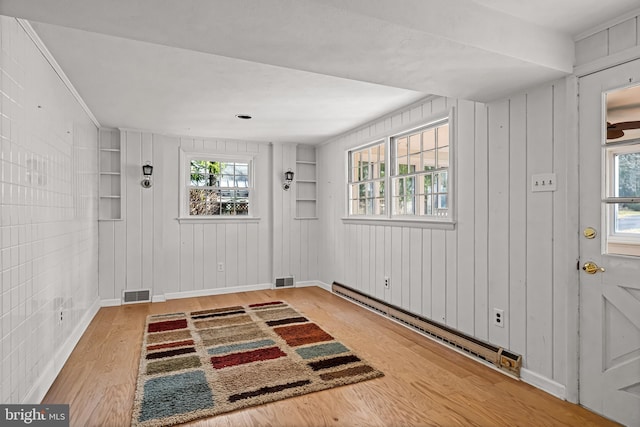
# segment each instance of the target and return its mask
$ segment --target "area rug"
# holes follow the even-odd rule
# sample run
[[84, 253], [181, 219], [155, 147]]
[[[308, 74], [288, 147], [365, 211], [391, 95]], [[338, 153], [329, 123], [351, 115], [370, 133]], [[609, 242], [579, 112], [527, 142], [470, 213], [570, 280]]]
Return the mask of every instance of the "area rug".
[[132, 419], [132, 426], [169, 426], [252, 406], [379, 377], [383, 374], [284, 301], [274, 301], [265, 303], [211, 309], [186, 313], [176, 313], [148, 316], [145, 328]]

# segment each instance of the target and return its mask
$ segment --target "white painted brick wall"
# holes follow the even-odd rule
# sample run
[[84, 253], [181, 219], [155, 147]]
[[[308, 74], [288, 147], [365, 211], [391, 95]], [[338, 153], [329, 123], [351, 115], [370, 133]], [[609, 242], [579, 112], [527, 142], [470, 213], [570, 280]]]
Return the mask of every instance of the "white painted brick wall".
[[[22, 403], [51, 368], [54, 359], [97, 298], [97, 247], [98, 240], [97, 205], [97, 129], [19, 23], [14, 18], [0, 17], [0, 196], [0, 403]], [[63, 322], [59, 322], [59, 309], [63, 309]]]

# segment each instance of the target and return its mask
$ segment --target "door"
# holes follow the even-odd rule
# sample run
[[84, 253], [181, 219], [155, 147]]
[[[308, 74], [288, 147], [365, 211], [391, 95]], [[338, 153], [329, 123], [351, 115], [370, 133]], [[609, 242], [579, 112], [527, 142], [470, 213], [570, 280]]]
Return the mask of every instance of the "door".
[[[640, 121], [640, 59], [581, 78], [579, 82], [579, 108], [580, 232], [580, 351], [579, 398], [582, 405], [609, 418], [630, 426], [640, 426], [640, 136], [636, 130], [620, 130], [634, 125], [615, 124], [621, 122]], [[606, 120], [613, 124], [607, 140]]]

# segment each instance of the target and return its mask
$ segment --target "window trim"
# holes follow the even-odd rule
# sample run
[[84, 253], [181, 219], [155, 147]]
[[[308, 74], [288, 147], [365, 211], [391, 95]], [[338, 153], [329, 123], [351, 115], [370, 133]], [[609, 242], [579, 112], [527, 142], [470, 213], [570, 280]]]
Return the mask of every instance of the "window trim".
[[[256, 215], [256, 211], [255, 200], [256, 202], [254, 181], [255, 175], [255, 156], [250, 154], [243, 153], [233, 154], [225, 153], [187, 150], [180, 148], [179, 163], [179, 172], [180, 176], [178, 221], [183, 222], [199, 223], [212, 222], [257, 222], [260, 218]], [[190, 162], [195, 159], [202, 160], [218, 161], [222, 160], [248, 163], [248, 168], [249, 184], [247, 188], [249, 191], [249, 203], [247, 215], [189, 215], [188, 207], [189, 203], [188, 199], [190, 178]]]
[[[454, 229], [457, 221], [457, 200], [456, 196], [457, 180], [456, 168], [457, 160], [457, 149], [455, 127], [455, 108], [452, 107], [446, 111], [432, 116], [423, 123], [411, 125], [378, 138], [370, 140], [365, 143], [356, 145], [345, 150], [345, 164], [344, 199], [345, 207], [342, 222], [348, 224], [387, 225], [407, 226], [417, 228], [445, 229], [449, 230]], [[392, 139], [406, 135], [421, 129], [426, 129], [437, 126], [446, 122], [449, 126], [449, 148], [448, 191], [449, 215], [445, 217], [413, 215], [393, 215], [391, 203], [394, 190], [392, 186], [392, 180], [393, 160], [391, 155], [392, 149]], [[385, 154], [385, 199], [386, 211], [384, 215], [351, 215], [350, 210], [350, 202], [349, 198], [351, 165], [351, 153], [374, 145], [384, 140]]]
[[[405, 177], [412, 177], [416, 178], [429, 173], [433, 174], [442, 171], [437, 169], [431, 172], [419, 171], [414, 172], [403, 175], [398, 174], [396, 170], [397, 152], [397, 146], [394, 141], [413, 134], [421, 133], [429, 129], [434, 129], [445, 124], [448, 124], [448, 131], [449, 165], [446, 169], [447, 173], [447, 198], [449, 207], [447, 208], [449, 212], [447, 216], [439, 217], [435, 215], [423, 215], [415, 214], [411, 215], [395, 214], [393, 212], [394, 205], [392, 199], [390, 202], [390, 218], [404, 218], [416, 220], [421, 220], [426, 219], [439, 222], [442, 221], [446, 222], [453, 216], [453, 202], [451, 188], [453, 169], [451, 160], [456, 158], [452, 155], [453, 147], [452, 140], [451, 121], [450, 116], [445, 116], [439, 119], [430, 121], [429, 123], [389, 136], [389, 150], [392, 154], [390, 158], [391, 165], [389, 179], [391, 196], [393, 199], [395, 186], [393, 184], [394, 179]], [[437, 157], [437, 146], [434, 150]]]
[[[388, 211], [388, 165], [387, 161], [389, 153], [388, 137], [384, 137], [360, 146], [351, 149], [347, 151], [347, 176], [347, 216], [351, 218], [386, 218]], [[351, 213], [351, 207], [350, 186], [356, 184], [362, 184], [378, 182], [384, 182], [385, 190], [384, 202], [385, 204], [385, 214], [362, 215]], [[378, 145], [382, 145], [385, 153], [385, 175], [381, 178], [372, 178], [362, 181], [353, 181], [351, 175], [353, 171], [352, 162], [352, 154]]]

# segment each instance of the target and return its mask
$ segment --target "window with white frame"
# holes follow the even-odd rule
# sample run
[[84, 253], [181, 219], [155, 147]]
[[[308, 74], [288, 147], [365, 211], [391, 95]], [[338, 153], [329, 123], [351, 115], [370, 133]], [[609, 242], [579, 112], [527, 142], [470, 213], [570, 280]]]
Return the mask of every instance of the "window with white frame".
[[449, 127], [448, 122], [444, 121], [391, 138], [391, 151], [393, 155], [392, 195], [392, 215], [399, 216], [411, 215], [416, 216], [443, 217], [449, 217], [450, 208], [449, 203], [449, 172], [450, 156]]
[[351, 215], [365, 215], [370, 216], [386, 214], [385, 193], [385, 173], [386, 169], [385, 156], [385, 142], [378, 142], [371, 145], [351, 152], [349, 158], [349, 211]]
[[606, 197], [608, 230], [607, 243], [607, 252], [625, 255], [633, 255], [638, 256], [638, 247], [640, 243], [640, 139], [619, 143], [611, 142], [606, 145]]
[[388, 219], [412, 217], [420, 219], [451, 220], [450, 169], [450, 144], [449, 119], [445, 118], [425, 126], [392, 136], [365, 146], [348, 151], [348, 196], [349, 216], [375, 217]]
[[251, 216], [252, 180], [252, 158], [245, 158], [229, 157], [225, 155], [218, 155], [195, 153], [184, 153], [182, 157], [182, 171], [183, 181], [181, 203], [181, 218], [202, 218], [211, 217], [216, 218], [236, 216]]
[[605, 252], [610, 254], [640, 257], [640, 130], [634, 124], [640, 116], [635, 108], [627, 104], [631, 103], [640, 96], [640, 84], [615, 90], [606, 94], [606, 136], [602, 144], [605, 163], [604, 186], [605, 192], [603, 202], [606, 221]]

